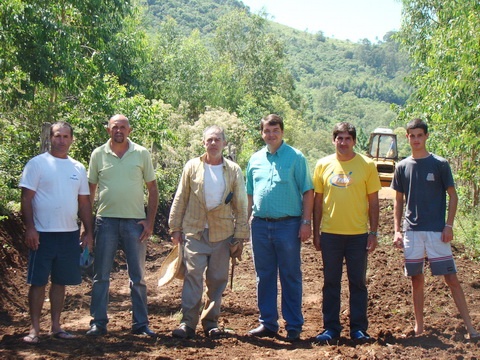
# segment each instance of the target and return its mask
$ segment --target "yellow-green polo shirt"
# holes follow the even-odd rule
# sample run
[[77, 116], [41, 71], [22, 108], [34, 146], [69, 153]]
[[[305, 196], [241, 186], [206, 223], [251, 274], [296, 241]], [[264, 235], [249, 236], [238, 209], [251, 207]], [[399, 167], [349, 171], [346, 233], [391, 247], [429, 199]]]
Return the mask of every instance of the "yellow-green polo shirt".
[[144, 190], [144, 184], [155, 180], [155, 174], [150, 154], [147, 149], [129, 140], [129, 150], [120, 158], [110, 149], [110, 138], [105, 144], [95, 149], [91, 156], [88, 172], [88, 181], [93, 184], [97, 184], [98, 200], [98, 205], [97, 216], [121, 218], [142, 219], [146, 217], [145, 209]]

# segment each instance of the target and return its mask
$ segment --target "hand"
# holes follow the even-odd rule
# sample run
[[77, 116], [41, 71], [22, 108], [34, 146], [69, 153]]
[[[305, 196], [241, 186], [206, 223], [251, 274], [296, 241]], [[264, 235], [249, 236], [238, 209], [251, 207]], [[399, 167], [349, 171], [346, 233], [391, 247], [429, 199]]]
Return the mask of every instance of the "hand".
[[234, 238], [230, 243], [230, 256], [235, 264], [237, 259], [240, 261], [242, 260], [242, 256], [244, 244], [244, 240], [242, 239]]
[[398, 231], [396, 231], [394, 235], [394, 238], [393, 243], [396, 248], [401, 249], [403, 248], [403, 236], [402, 232]]
[[83, 249], [85, 249], [85, 247], [88, 247], [90, 253], [94, 252], [93, 251], [93, 246], [94, 242], [92, 234], [88, 233], [84, 231], [84, 232], [81, 233], [80, 240], [80, 244]]
[[139, 240], [142, 242], [149, 239], [149, 238], [153, 233], [153, 224], [150, 224], [148, 220], [145, 219], [138, 222], [137, 224], [139, 224], [143, 226], [143, 230], [140, 236]]
[[317, 251], [321, 251], [321, 234], [314, 234], [314, 237], [313, 242], [314, 246]]
[[28, 248], [34, 251], [38, 250], [39, 244], [39, 235], [35, 227], [27, 227], [25, 233], [25, 241]]
[[449, 226], [445, 226], [442, 232], [442, 242], [447, 243], [452, 241], [453, 239], [453, 228]]
[[376, 248], [378, 244], [378, 240], [376, 235], [370, 234], [368, 236], [367, 242], [367, 246], [366, 248], [369, 254], [373, 252]]
[[307, 241], [310, 237], [312, 232], [311, 229], [311, 225], [309, 224], [301, 224], [300, 227], [298, 237], [300, 238], [301, 242], [303, 242]]
[[171, 240], [173, 244], [174, 245], [181, 244], [182, 242], [182, 232], [180, 231], [173, 231], [171, 235]]

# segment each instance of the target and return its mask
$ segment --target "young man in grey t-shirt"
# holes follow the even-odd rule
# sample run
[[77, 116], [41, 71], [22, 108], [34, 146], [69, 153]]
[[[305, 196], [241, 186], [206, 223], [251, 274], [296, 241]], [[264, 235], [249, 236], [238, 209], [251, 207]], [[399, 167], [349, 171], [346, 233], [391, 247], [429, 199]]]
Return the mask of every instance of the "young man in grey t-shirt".
[[[480, 338], [480, 334], [473, 327], [463, 291], [456, 274], [457, 271], [453, 257], [450, 244], [453, 238], [453, 224], [457, 207], [458, 199], [450, 167], [446, 160], [434, 154], [429, 153], [426, 148], [426, 143], [429, 134], [427, 124], [420, 119], [415, 119], [407, 124], [407, 138], [411, 148], [412, 154], [397, 165], [391, 187], [396, 191], [394, 206], [394, 222], [395, 228], [394, 243], [396, 247], [404, 249], [405, 263], [405, 274], [411, 277], [415, 322], [415, 335], [421, 335], [424, 330], [423, 312], [424, 296], [424, 258], [426, 252], [433, 275], [443, 275], [469, 334], [470, 339]], [[406, 206], [403, 233], [401, 227], [401, 221], [403, 213], [404, 201]], [[448, 193], [448, 212], [446, 205]]]

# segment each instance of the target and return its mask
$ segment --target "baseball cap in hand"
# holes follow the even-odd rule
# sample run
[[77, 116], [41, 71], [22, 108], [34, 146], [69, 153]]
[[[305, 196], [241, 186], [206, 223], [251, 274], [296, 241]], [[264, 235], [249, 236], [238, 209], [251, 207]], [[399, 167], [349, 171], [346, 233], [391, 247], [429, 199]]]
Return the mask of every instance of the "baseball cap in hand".
[[86, 246], [83, 250], [80, 255], [80, 267], [83, 269], [87, 269], [93, 264], [94, 260], [93, 254], [89, 252], [88, 246]]

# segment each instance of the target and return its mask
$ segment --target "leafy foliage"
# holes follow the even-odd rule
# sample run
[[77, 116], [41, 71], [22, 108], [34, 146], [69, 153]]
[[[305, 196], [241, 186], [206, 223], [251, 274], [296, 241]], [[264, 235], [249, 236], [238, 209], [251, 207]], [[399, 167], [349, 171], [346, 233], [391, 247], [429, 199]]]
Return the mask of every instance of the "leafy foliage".
[[470, 191], [471, 207], [480, 204], [480, 141], [478, 137], [480, 130], [480, 89], [479, 74], [480, 54], [480, 4], [477, 0], [454, 1], [435, 0], [431, 1], [420, 0], [412, 1], [404, 0], [404, 22], [400, 38], [412, 59], [414, 70], [409, 80], [416, 90], [401, 115], [402, 121], [416, 115], [427, 119], [432, 130], [430, 144], [433, 149], [451, 160], [461, 184], [465, 185]]

